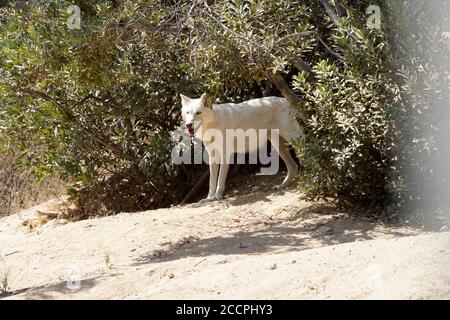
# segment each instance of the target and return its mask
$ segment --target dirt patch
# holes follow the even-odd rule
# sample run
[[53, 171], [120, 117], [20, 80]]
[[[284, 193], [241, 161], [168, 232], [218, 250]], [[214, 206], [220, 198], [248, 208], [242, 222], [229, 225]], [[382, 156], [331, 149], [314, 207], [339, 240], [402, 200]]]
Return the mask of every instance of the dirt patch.
[[326, 203], [308, 202], [294, 190], [270, 191], [264, 186], [258, 191], [234, 195], [232, 187], [226, 200], [134, 213], [128, 213], [70, 223], [54, 220], [36, 229], [30, 230], [22, 225], [23, 220], [32, 217], [38, 210], [45, 211], [45, 204], [0, 220], [0, 251], [3, 268], [9, 269], [9, 299], [59, 298], [63, 299], [190, 298], [228, 299], [239, 298], [450, 298], [450, 284], [447, 271], [450, 253], [448, 249], [449, 233], [427, 234], [418, 229], [388, 225], [360, 212], [339, 210]]

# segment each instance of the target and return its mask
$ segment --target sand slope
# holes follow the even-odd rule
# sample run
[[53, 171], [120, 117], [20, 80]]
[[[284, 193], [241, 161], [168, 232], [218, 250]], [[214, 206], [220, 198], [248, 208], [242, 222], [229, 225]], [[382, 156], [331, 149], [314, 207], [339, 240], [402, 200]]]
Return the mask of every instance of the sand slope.
[[[450, 299], [450, 280], [448, 268], [450, 260], [450, 233], [422, 233], [411, 228], [387, 226], [360, 213], [339, 211], [325, 204], [305, 202], [297, 192], [289, 190], [282, 192], [256, 191], [250, 194], [230, 197], [226, 200], [136, 213], [129, 213], [71, 223], [53, 221], [31, 232], [21, 225], [22, 220], [33, 216], [37, 209], [45, 209], [45, 205], [0, 220], [0, 272], [8, 274], [9, 295], [5, 299], [166, 299], [279, 299], [349, 298], [354, 299], [388, 298], [425, 299], [431, 298]], [[67, 279], [75, 280], [68, 287]]]

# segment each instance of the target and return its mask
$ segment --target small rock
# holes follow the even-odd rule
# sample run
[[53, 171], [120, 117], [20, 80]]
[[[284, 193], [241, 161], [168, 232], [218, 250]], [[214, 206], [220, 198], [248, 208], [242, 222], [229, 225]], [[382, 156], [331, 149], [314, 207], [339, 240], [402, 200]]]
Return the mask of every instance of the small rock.
[[296, 262], [296, 260], [293, 260], [291, 263], [291, 264], [295, 264]]
[[277, 264], [275, 263], [268, 269], [273, 270], [277, 269]]
[[172, 279], [176, 276], [172, 273], [171, 273], [168, 275], [169, 279]]
[[240, 243], [239, 247], [240, 249], [247, 248], [248, 248], [248, 245], [244, 244], [245, 243]]
[[322, 226], [318, 228], [318, 232], [322, 234], [329, 234], [333, 232], [333, 229], [330, 227], [326, 226]]

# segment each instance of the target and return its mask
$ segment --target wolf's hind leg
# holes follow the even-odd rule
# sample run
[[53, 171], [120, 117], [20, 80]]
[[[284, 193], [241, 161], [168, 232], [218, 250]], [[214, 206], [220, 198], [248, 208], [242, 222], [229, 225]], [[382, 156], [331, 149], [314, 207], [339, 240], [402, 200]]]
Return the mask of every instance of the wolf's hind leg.
[[287, 175], [284, 180], [280, 185], [274, 187], [274, 189], [280, 189], [285, 187], [289, 185], [293, 180], [298, 169], [297, 163], [296, 163], [291, 154], [286, 140], [280, 136], [278, 143], [272, 143], [272, 144], [282, 159], [285, 163], [288, 171]]
[[225, 188], [226, 180], [229, 168], [229, 162], [225, 162], [220, 165], [220, 169], [219, 173], [218, 184], [217, 189], [215, 194], [215, 198], [219, 200], [222, 199]]

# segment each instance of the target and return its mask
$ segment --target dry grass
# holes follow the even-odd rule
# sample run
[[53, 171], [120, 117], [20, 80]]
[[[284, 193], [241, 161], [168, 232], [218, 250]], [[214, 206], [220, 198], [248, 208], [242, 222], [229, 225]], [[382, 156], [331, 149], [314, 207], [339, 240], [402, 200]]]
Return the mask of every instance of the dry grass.
[[20, 172], [16, 170], [16, 159], [6, 154], [0, 154], [0, 216], [8, 215], [40, 203], [64, 193], [65, 185], [62, 181], [56, 178], [49, 178], [39, 183], [30, 170]]

